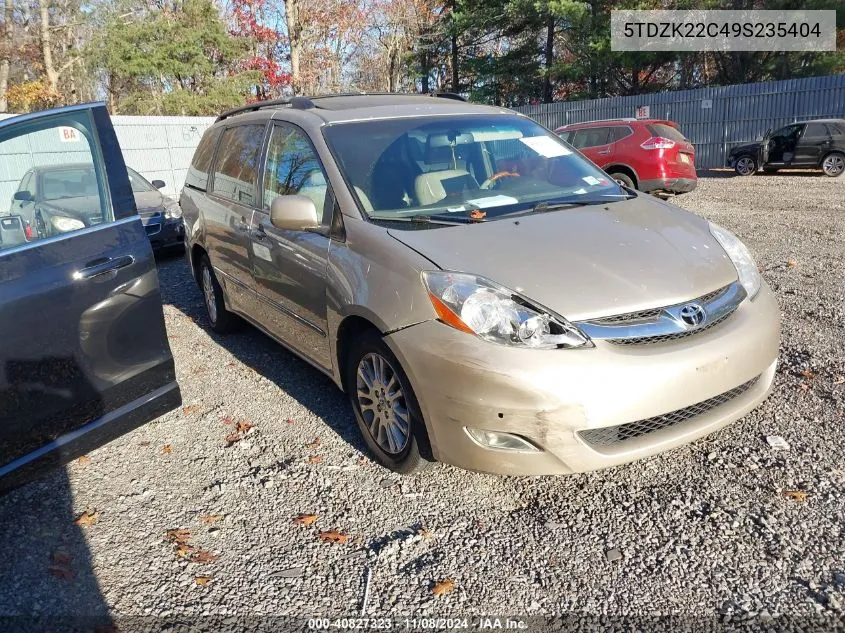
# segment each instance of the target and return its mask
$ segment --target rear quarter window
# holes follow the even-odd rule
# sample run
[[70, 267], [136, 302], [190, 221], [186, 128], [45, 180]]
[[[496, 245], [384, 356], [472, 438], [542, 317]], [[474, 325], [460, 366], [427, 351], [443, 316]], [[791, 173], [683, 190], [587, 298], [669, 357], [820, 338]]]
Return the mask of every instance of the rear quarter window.
[[190, 166], [186, 175], [185, 185], [203, 191], [207, 190], [209, 171], [217, 142], [220, 135], [220, 128], [207, 130], [203, 136], [195, 152]]
[[647, 125], [649, 132], [654, 136], [658, 136], [678, 142], [684, 142], [687, 140], [681, 132], [676, 128], [667, 124], [657, 123]]
[[252, 206], [256, 201], [256, 185], [260, 152], [266, 128], [265, 124], [246, 124], [227, 128], [221, 137], [220, 148], [216, 155], [213, 185], [213, 192], [217, 195], [247, 206]]
[[805, 137], [827, 137], [827, 132], [826, 127], [822, 124], [818, 123], [809, 123], [806, 128]]
[[827, 129], [831, 136], [836, 137], [840, 137], [845, 136], [845, 122], [841, 123], [827, 123]]

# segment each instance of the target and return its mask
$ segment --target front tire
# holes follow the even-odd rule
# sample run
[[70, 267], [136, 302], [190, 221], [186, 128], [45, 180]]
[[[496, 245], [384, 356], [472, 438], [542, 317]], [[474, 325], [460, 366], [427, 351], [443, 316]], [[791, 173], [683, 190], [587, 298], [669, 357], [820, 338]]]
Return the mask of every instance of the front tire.
[[758, 168], [757, 160], [753, 157], [749, 155], [744, 155], [737, 158], [734, 168], [737, 174], [741, 176], [752, 176], [757, 172]]
[[825, 157], [822, 162], [822, 169], [825, 174], [830, 177], [839, 177], [845, 170], [845, 154], [834, 152]]
[[408, 379], [397, 359], [375, 331], [370, 330], [360, 335], [353, 343], [347, 357], [345, 371], [345, 386], [361, 433], [371, 453], [380, 464], [398, 473], [408, 474], [420, 471], [430, 463], [430, 445], [424, 422], [415, 395]]
[[226, 309], [222, 290], [215, 276], [213, 268], [207, 255], [203, 255], [200, 262], [199, 271], [200, 288], [202, 292], [208, 318], [211, 329], [220, 334], [228, 333], [236, 329], [239, 324], [238, 317]]
[[632, 178], [626, 174], [621, 172], [617, 172], [609, 174], [612, 179], [618, 183], [631, 189], [637, 189]]

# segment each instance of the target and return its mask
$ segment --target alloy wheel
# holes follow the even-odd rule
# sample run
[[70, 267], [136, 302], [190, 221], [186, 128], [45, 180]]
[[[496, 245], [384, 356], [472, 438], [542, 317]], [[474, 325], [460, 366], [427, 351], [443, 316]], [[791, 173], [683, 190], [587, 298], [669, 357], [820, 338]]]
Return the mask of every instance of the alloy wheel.
[[358, 363], [356, 374], [357, 402], [363, 419], [372, 437], [381, 449], [392, 455], [398, 455], [404, 451], [410, 439], [410, 416], [405, 395], [395, 370], [384, 357], [376, 353], [368, 353]]
[[736, 169], [739, 174], [744, 176], [752, 174], [755, 170], [756, 166], [753, 159], [747, 157], [743, 157], [738, 160], [736, 164]]
[[834, 154], [825, 158], [823, 162], [823, 169], [825, 173], [832, 176], [836, 176], [845, 171], [845, 158], [838, 154]]
[[211, 272], [208, 266], [203, 266], [202, 275], [202, 283], [205, 302], [209, 317], [209, 318], [213, 324], [217, 321], [217, 311], [216, 300]]

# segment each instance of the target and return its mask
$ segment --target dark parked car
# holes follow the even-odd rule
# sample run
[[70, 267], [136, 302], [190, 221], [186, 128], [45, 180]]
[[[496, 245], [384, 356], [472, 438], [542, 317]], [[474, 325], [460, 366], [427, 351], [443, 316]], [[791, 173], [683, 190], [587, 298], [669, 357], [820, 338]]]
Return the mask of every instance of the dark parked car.
[[[101, 221], [99, 189], [93, 165], [89, 163], [66, 163], [68, 164], [34, 166], [26, 172], [20, 182], [11, 202], [10, 215], [20, 215], [24, 224], [24, 232], [27, 239], [43, 238], [91, 226]], [[154, 249], [179, 245], [183, 243], [183, 227], [181, 210], [177, 201], [163, 195], [159, 190], [166, 185], [162, 180], [156, 180], [151, 183], [132, 169], [127, 168], [136, 206]]]
[[845, 170], [845, 119], [826, 119], [790, 124], [769, 133], [760, 141], [739, 146], [732, 149], [729, 154], [727, 164], [742, 176], [751, 176], [761, 169], [766, 172], [775, 172], [782, 168], [810, 167], [819, 168], [827, 175], [833, 177], [840, 176]]
[[612, 120], [585, 122], [559, 127], [555, 132], [576, 148], [585, 156], [619, 182], [631, 188], [645, 192], [678, 194], [692, 191], [697, 185], [694, 146], [685, 137], [676, 122], [654, 119], [616, 119]]
[[[51, 208], [67, 210], [66, 214], [42, 214], [43, 229], [35, 232], [20, 213], [0, 211], [0, 463], [0, 491], [22, 483], [49, 466], [60, 465], [180, 405], [181, 398], [165, 328], [153, 251], [136, 209], [136, 202], [119, 145], [104, 104], [85, 104], [6, 119], [0, 122], [0, 167], [18, 177], [67, 157], [75, 163], [84, 162], [90, 171], [78, 171], [77, 190], [47, 190]], [[76, 131], [78, 138], [72, 150], [62, 154], [49, 149], [68, 127]], [[82, 190], [85, 174], [93, 178]]]

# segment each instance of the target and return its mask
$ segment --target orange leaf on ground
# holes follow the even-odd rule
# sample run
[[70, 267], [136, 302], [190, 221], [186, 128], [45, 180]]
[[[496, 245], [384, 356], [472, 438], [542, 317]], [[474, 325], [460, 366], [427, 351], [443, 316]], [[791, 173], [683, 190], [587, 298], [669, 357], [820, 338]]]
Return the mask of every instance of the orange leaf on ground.
[[323, 462], [323, 457], [320, 455], [313, 455], [308, 458], [308, 463], [311, 464], [315, 464]]
[[781, 494], [785, 497], [790, 498], [798, 502], [802, 502], [806, 501], [808, 494], [807, 492], [795, 490], [784, 490]]
[[191, 555], [189, 559], [190, 561], [195, 563], [202, 564], [214, 562], [218, 559], [218, 556], [200, 548], [195, 548]]
[[175, 529], [167, 530], [166, 534], [167, 540], [173, 543], [186, 543], [191, 535], [188, 529], [178, 528], [180, 529]]
[[81, 455], [77, 460], [77, 462], [81, 465], [86, 465], [91, 463], [91, 458], [86, 455]]
[[186, 558], [191, 557], [195, 549], [194, 547], [186, 543], [179, 542], [175, 551], [176, 555], [182, 558]]
[[791, 259], [787, 261], [787, 267], [792, 268], [796, 267], [798, 265], [797, 261]]
[[226, 436], [225, 440], [227, 444], [231, 445], [241, 440], [242, 439], [241, 435], [240, 435], [236, 433], [230, 433], [230, 434]]
[[293, 519], [293, 523], [306, 526], [310, 525], [317, 521], [318, 516], [314, 514], [305, 514], [297, 517]]
[[247, 420], [241, 420], [236, 423], [236, 431], [239, 433], [244, 434], [250, 430], [254, 425], [253, 423]]
[[164, 454], [168, 454], [172, 453], [172, 448], [170, 444], [167, 444], [162, 447], [161, 453]]
[[185, 416], [195, 413], [201, 409], [201, 405], [197, 404], [195, 404], [184, 407], [182, 411]]
[[233, 417], [229, 416], [225, 416], [220, 420], [222, 424], [229, 426], [233, 425], [235, 421]]
[[288, 424], [294, 424], [295, 422], [295, 420], [291, 419], [287, 419], [286, 422]]
[[455, 587], [455, 582], [451, 579], [445, 579], [438, 582], [433, 586], [432, 593], [436, 596], [443, 596], [448, 594], [452, 592]]
[[345, 543], [349, 540], [349, 536], [334, 530], [320, 532], [318, 536], [321, 540], [325, 542], [340, 543]]
[[802, 377], [808, 380], [812, 380], [816, 377], [815, 373], [809, 370], [804, 370], [800, 373]]
[[74, 522], [76, 525], [83, 526], [87, 526], [92, 525], [97, 523], [99, 518], [99, 513], [95, 510], [85, 510], [84, 512], [77, 516]]
[[195, 578], [195, 582], [197, 585], [204, 586], [208, 584], [211, 580], [211, 578], [206, 576], [199, 576]]
[[309, 448], [316, 448], [321, 445], [321, 441], [319, 437], [315, 437], [311, 442], [306, 444]]
[[201, 522], [206, 525], [210, 525], [220, 520], [224, 517], [221, 515], [211, 515], [207, 514], [201, 516], [200, 519]]

